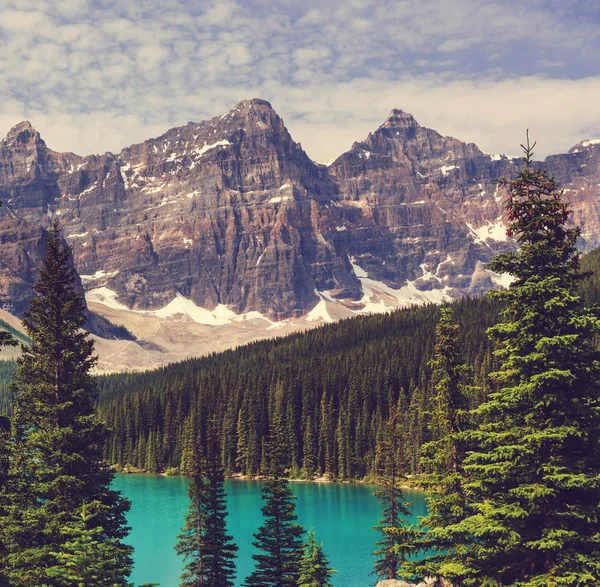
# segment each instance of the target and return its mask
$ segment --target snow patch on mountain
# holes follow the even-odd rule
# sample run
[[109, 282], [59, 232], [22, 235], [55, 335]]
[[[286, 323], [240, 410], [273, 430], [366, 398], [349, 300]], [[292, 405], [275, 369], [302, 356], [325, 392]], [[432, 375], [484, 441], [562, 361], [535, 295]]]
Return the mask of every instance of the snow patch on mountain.
[[323, 294], [326, 292], [320, 292], [315, 289], [314, 293], [321, 298], [317, 304], [305, 317], [307, 321], [312, 322], [318, 322], [331, 323], [335, 321], [334, 318], [332, 318], [327, 309], [327, 298]]
[[198, 306], [192, 301], [178, 292], [174, 299], [161, 309], [157, 310], [131, 310], [118, 301], [116, 292], [106, 287], [91, 289], [85, 295], [86, 301], [102, 304], [111, 308], [124, 311], [155, 316], [166, 319], [176, 319], [180, 316], [187, 317], [190, 321], [200, 324], [212, 326], [221, 326], [253, 320], [262, 320], [272, 325], [272, 321], [262, 314], [256, 311], [248, 312], [244, 314], [237, 314], [223, 304], [219, 304], [215, 309], [209, 310]]
[[455, 165], [451, 165], [449, 166], [442, 166], [440, 169], [441, 173], [442, 171], [443, 176], [447, 176], [450, 170], [458, 169], [459, 167]]
[[228, 146], [232, 144], [229, 140], [224, 139], [214, 143], [202, 146], [204, 147], [194, 149], [190, 154], [194, 154], [198, 157], [200, 157], [210, 150], [211, 150], [220, 146]]
[[112, 309], [130, 311], [126, 306], [117, 301], [118, 294], [106, 287], [99, 287], [86, 292], [85, 297], [87, 302], [94, 302], [102, 304]]
[[[450, 295], [452, 288], [445, 286], [440, 289], [425, 291], [418, 289], [413, 281], [407, 281], [406, 285], [396, 290], [382, 282], [368, 278], [367, 272], [358, 265], [353, 257], [348, 257], [356, 276], [360, 280], [363, 296], [357, 304], [363, 304], [362, 308], [354, 311], [358, 313], [375, 313], [388, 312], [394, 309], [417, 305], [423, 305], [429, 303], [441, 303], [453, 301]], [[421, 267], [427, 279], [437, 279], [422, 265]]]
[[[107, 272], [103, 270], [99, 270], [92, 275], [86, 275], [80, 274], [80, 277], [83, 283], [97, 280], [104, 278], [112, 277], [118, 274], [119, 272], [118, 270], [110, 272]], [[74, 237], [76, 236], [78, 237], [83, 235], [70, 235]]]
[[480, 227], [476, 228], [468, 222], [465, 223], [477, 241], [484, 244], [488, 238], [498, 242], [507, 240], [506, 227], [501, 216], [494, 221]]

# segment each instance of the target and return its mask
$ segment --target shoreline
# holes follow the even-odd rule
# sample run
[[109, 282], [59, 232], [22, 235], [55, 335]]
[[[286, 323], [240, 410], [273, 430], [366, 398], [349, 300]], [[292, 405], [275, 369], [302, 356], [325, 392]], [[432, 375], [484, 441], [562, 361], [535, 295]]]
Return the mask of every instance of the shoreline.
[[[286, 482], [295, 483], [339, 484], [356, 485], [365, 485], [382, 486], [374, 480], [368, 479], [344, 480], [330, 479], [324, 476], [311, 479], [299, 478], [288, 478]], [[187, 478], [187, 475], [177, 474], [169, 474], [166, 472], [152, 473], [133, 467], [123, 467], [119, 465], [110, 465], [109, 467], [115, 474], [128, 475], [140, 475], [162, 477], [183, 478]], [[252, 476], [248, 476], [237, 473], [225, 476], [225, 480], [254, 481], [266, 481], [267, 477], [262, 475]], [[423, 491], [410, 483], [412, 476], [408, 478], [409, 483], [404, 483], [400, 484], [400, 488], [413, 491]]]

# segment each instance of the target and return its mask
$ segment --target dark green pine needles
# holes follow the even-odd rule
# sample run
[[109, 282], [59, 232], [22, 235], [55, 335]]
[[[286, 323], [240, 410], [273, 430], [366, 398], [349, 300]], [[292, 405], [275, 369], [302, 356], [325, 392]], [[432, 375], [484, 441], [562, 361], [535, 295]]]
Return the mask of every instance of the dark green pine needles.
[[376, 465], [377, 479], [381, 486], [374, 494], [379, 500], [382, 507], [382, 517], [375, 529], [380, 533], [380, 537], [376, 544], [374, 569], [373, 574], [382, 579], [389, 580], [397, 579], [400, 568], [415, 551], [416, 532], [408, 520], [411, 514], [410, 504], [405, 502], [400, 482], [405, 479], [400, 467], [403, 460], [401, 452], [401, 436], [404, 432], [400, 425], [400, 412], [394, 406], [391, 410], [387, 423], [384, 437], [379, 443], [376, 458]]
[[32, 300], [24, 322], [31, 344], [24, 349], [14, 381], [15, 400], [7, 478], [0, 499], [0, 540], [4, 548], [0, 571], [12, 587], [31, 587], [35, 585], [60, 586], [66, 584], [51, 572], [73, 548], [73, 537], [63, 531], [72, 524], [73, 516], [86, 504], [95, 504], [95, 516], [86, 522], [94, 540], [110, 546], [115, 568], [123, 569], [113, 581], [114, 585], [126, 585], [125, 576], [129, 574], [131, 548], [119, 542], [127, 533], [124, 515], [130, 505], [109, 487], [114, 475], [101, 458], [107, 429], [93, 409], [97, 396], [94, 380], [89, 372], [95, 361], [92, 355], [93, 343], [82, 329], [85, 322], [83, 297], [75, 291], [75, 273], [70, 263], [70, 250], [62, 244], [57, 224], [48, 233], [47, 250], [35, 289], [38, 297]]
[[422, 533], [418, 545], [423, 554], [421, 560], [406, 564], [403, 570], [404, 575], [436, 576], [448, 553], [452, 551], [456, 536], [445, 529], [465, 518], [469, 511], [464, 488], [464, 472], [465, 444], [460, 434], [468, 429], [469, 390], [466, 385], [467, 370], [464, 365], [458, 335], [459, 325], [455, 322], [452, 307], [443, 307], [441, 311], [441, 317], [436, 329], [435, 353], [431, 363], [433, 384], [435, 392], [431, 417], [430, 429], [434, 439], [423, 446], [421, 452], [421, 464], [426, 472], [418, 479], [418, 486], [427, 491], [427, 516], [421, 520]]
[[220, 463], [220, 453], [216, 429], [212, 424], [209, 428], [207, 443], [207, 456], [205, 457], [201, 442], [197, 440], [190, 465], [191, 477], [188, 493], [190, 504], [184, 528], [178, 538], [178, 542], [175, 547], [177, 554], [184, 557], [185, 563], [184, 572], [181, 577], [180, 587], [233, 587], [235, 575], [235, 559], [238, 548], [232, 541], [232, 536], [227, 534], [226, 520], [227, 516], [223, 469]]
[[129, 573], [129, 568], [121, 553], [122, 548], [118, 539], [102, 540], [103, 528], [93, 525], [94, 519], [98, 514], [92, 510], [97, 508], [102, 509], [98, 503], [89, 505], [84, 504], [70, 522], [62, 529], [62, 533], [67, 539], [56, 556], [57, 561], [55, 566], [48, 568], [47, 576], [58, 580], [61, 587], [112, 587], [123, 584], [123, 576]]
[[308, 532], [308, 536], [304, 547], [303, 554], [299, 564], [299, 577], [297, 587], [332, 587], [331, 582], [331, 577], [338, 571], [331, 569], [327, 558], [323, 551], [322, 545], [317, 542], [314, 531], [312, 529]]
[[297, 522], [295, 507], [295, 497], [285, 477], [284, 465], [287, 451], [283, 405], [284, 392], [282, 387], [278, 387], [274, 398], [276, 403], [273, 420], [270, 429], [270, 438], [268, 450], [269, 457], [269, 477], [262, 489], [262, 497], [264, 504], [261, 510], [264, 517], [264, 522], [255, 535], [254, 546], [260, 551], [252, 556], [255, 561], [255, 569], [245, 581], [245, 587], [297, 587], [303, 546], [302, 537], [304, 530]]
[[487, 268], [514, 276], [514, 284], [506, 291], [496, 293], [506, 304], [502, 322], [488, 331], [497, 342], [497, 354], [502, 368], [492, 375], [499, 387], [474, 413], [480, 424], [462, 437], [471, 445], [464, 462], [467, 495], [473, 513], [447, 530], [455, 541], [455, 548], [439, 571], [456, 585], [478, 587], [504, 585], [524, 587], [573, 586], [598, 586], [600, 581], [600, 358], [593, 342], [600, 332], [600, 324], [594, 312], [584, 307], [576, 291], [582, 276], [575, 244], [580, 230], [567, 228], [569, 209], [555, 180], [544, 170], [532, 168], [532, 148], [525, 146], [525, 168], [508, 183], [509, 196], [506, 205], [510, 223], [508, 232], [519, 240], [520, 251], [498, 256]]

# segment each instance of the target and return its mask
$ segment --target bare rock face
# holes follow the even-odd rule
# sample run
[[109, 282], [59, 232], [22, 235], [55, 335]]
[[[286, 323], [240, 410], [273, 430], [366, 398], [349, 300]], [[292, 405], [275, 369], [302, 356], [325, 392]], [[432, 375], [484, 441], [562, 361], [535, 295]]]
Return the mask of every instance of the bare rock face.
[[1, 180], [0, 196], [5, 198], [9, 211], [31, 222], [47, 223], [46, 215], [59, 217], [66, 237], [73, 246], [75, 263], [88, 289], [105, 286], [117, 293], [122, 304], [135, 309], [150, 309], [165, 306], [178, 292], [203, 307], [212, 308], [222, 303], [239, 313], [254, 309], [276, 318], [299, 315], [316, 303], [315, 289], [337, 287], [358, 296], [358, 284], [346, 259], [328, 236], [327, 207], [338, 192], [326, 169], [313, 163], [291, 138], [279, 117], [267, 102], [254, 100], [240, 103], [230, 114], [209, 121], [173, 129], [163, 136], [123, 150], [119, 155], [108, 154], [83, 158], [51, 152], [26, 122], [14, 128], [2, 145], [3, 159], [10, 161]]
[[507, 246], [502, 217], [502, 202], [504, 196], [494, 183], [500, 176], [513, 174], [514, 165], [505, 157], [486, 155], [473, 144], [467, 144], [420, 126], [411, 115], [394, 109], [380, 128], [335, 161], [329, 168], [331, 176], [339, 184], [342, 207], [356, 209], [360, 219], [348, 236], [350, 245], [358, 264], [377, 280], [390, 282], [399, 287], [408, 280], [422, 279], [421, 288], [451, 288], [454, 293], [476, 293], [482, 289], [480, 278], [474, 284], [472, 278], [478, 267]]
[[[475, 144], [467, 144], [420, 126], [411, 115], [394, 109], [380, 128], [335, 161], [329, 168], [330, 175], [339, 185], [341, 206], [359, 209], [347, 226], [349, 247], [360, 266], [368, 271], [369, 277], [399, 287], [408, 280], [416, 280], [421, 289], [451, 288], [452, 294], [479, 294], [503, 283], [501, 278], [485, 270], [485, 263], [498, 253], [514, 247], [516, 243], [507, 241], [503, 203], [508, 193], [496, 183], [500, 177], [511, 178], [523, 164], [523, 160], [483, 153]], [[600, 231], [599, 179], [600, 141], [583, 141], [567, 154], [551, 156], [537, 165], [548, 168], [564, 186], [574, 212], [572, 221], [582, 229], [581, 249], [587, 250], [598, 246]]]
[[[178, 293], [209, 310], [223, 304], [238, 314], [255, 310], [273, 319], [301, 316], [326, 299], [356, 310], [365, 309], [367, 288], [376, 288], [392, 299], [403, 287], [424, 300], [484, 291], [501, 283], [500, 278], [485, 270], [485, 263], [497, 252], [515, 245], [506, 241], [502, 204], [505, 196], [495, 183], [500, 176], [512, 177], [521, 161], [485, 154], [476, 147], [420, 126], [411, 115], [395, 109], [382, 126], [328, 167], [313, 163], [291, 136], [269, 103], [257, 99], [242, 102], [225, 116], [172, 129], [159, 137], [114, 153], [84, 157], [51, 151], [29, 123], [19, 123], [0, 143], [0, 283], [0, 306], [19, 313], [24, 310], [45, 244], [45, 231], [51, 218], [59, 218], [65, 238], [73, 247], [74, 262], [86, 290], [105, 288], [114, 292], [123, 306], [140, 311], [165, 307]], [[596, 247], [600, 234], [600, 209], [597, 196], [600, 182], [600, 144], [585, 140], [566, 154], [549, 157], [544, 163], [564, 186], [575, 210], [574, 221], [582, 227], [582, 247]]]

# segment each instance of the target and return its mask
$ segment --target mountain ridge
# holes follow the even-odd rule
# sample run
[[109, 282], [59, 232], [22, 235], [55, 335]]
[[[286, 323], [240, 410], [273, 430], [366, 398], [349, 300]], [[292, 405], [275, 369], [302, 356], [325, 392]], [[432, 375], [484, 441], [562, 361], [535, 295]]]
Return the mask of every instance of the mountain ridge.
[[[313, 162], [295, 141], [270, 103], [257, 98], [240, 102], [230, 112], [199, 123], [191, 122], [115, 153], [83, 156], [52, 151], [27, 120], [14, 126], [0, 145], [0, 227], [0, 306], [19, 315], [27, 305], [43, 242], [43, 234], [51, 218], [59, 218], [66, 240], [73, 246], [75, 263], [90, 301], [105, 303], [111, 299], [131, 311], [157, 313], [183, 298], [202, 310], [263, 319], [265, 328], [280, 320], [305, 318], [324, 322], [364, 312], [383, 311], [415, 303], [437, 302], [483, 291], [507, 283], [484, 268], [492, 256], [515, 245], [504, 236], [503, 193], [495, 183], [500, 176], [512, 176], [521, 160], [501, 155], [487, 155], [476, 146], [421, 126], [412, 115], [395, 107], [381, 125], [327, 166]], [[599, 244], [600, 212], [597, 195], [600, 182], [600, 152], [594, 139], [585, 139], [565, 154], [551, 155], [543, 162], [562, 181], [573, 203], [574, 222], [583, 228], [582, 247], [585, 251]]]

